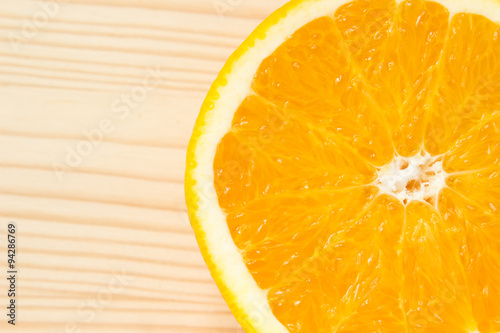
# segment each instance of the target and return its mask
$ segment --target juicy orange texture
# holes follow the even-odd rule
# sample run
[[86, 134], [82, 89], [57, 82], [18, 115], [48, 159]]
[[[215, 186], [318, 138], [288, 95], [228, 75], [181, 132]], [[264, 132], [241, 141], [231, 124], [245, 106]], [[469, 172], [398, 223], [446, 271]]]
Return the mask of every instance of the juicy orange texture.
[[[247, 267], [260, 287], [268, 290], [268, 300], [275, 317], [292, 332], [454, 332], [500, 332], [500, 121], [500, 27], [484, 17], [470, 14], [457, 14], [452, 17], [446, 8], [434, 2], [424, 1], [357, 0], [344, 5], [330, 15], [314, 20], [297, 31], [271, 55], [263, 61], [252, 83], [252, 90], [235, 113], [231, 131], [220, 141], [214, 162], [215, 184], [220, 206], [227, 214], [228, 227]], [[404, 204], [389, 194], [380, 194], [375, 182], [378, 170], [397, 155], [409, 157], [419, 153], [424, 149], [434, 156], [443, 155], [443, 169], [449, 174], [435, 206], [419, 200]]]

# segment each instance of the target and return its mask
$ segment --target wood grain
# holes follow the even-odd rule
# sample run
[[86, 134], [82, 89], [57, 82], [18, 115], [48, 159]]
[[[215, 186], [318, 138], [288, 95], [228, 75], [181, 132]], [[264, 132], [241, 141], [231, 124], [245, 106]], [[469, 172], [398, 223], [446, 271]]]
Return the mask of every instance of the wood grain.
[[[231, 333], [242, 332], [220, 295], [201, 257], [186, 215], [183, 188], [185, 150], [202, 100], [226, 59], [261, 20], [283, 4], [286, 0], [57, 0], [2, 0], [0, 6], [0, 242], [0, 331], [68, 333], [73, 332], [128, 332]], [[18, 251], [17, 326], [6, 324], [7, 223], [17, 224]]]

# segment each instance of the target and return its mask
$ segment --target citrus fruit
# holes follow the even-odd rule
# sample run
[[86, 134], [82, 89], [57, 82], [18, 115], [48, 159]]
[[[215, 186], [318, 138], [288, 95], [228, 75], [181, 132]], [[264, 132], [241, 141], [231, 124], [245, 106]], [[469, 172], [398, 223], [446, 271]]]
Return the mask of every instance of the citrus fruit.
[[199, 245], [213, 276], [235, 316], [247, 332], [390, 332], [500, 333], [500, 26], [500, 2], [495, 0], [404, 0], [308, 0], [291, 2], [267, 18], [232, 55], [211, 88], [202, 107], [187, 151], [186, 194], [189, 214]]

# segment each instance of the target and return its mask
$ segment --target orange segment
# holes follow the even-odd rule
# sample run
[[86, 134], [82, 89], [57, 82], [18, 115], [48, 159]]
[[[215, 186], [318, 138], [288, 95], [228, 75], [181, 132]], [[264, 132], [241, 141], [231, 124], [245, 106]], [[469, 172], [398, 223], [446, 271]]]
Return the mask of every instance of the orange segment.
[[315, 257], [315, 253], [331, 241], [328, 237], [331, 232], [331, 228], [344, 225], [355, 218], [360, 211], [372, 201], [378, 191], [377, 187], [362, 187], [357, 189], [336, 191], [308, 191], [302, 194], [294, 193], [287, 193], [277, 196], [269, 196], [253, 202], [242, 209], [228, 215], [227, 219], [229, 228], [236, 245], [244, 251], [244, 259], [246, 264], [259, 286], [265, 289], [274, 286], [280, 281], [286, 279], [302, 266], [311, 257]]
[[454, 238], [461, 255], [461, 260], [466, 272], [468, 289], [476, 321], [481, 332], [498, 332], [500, 321], [500, 245], [498, 241], [500, 237], [500, 219], [497, 215], [486, 212], [475, 203], [446, 188], [441, 195], [440, 210], [445, 218], [445, 222]]
[[[387, 127], [379, 116], [375, 104], [365, 95], [365, 86], [355, 68], [349, 62], [344, 50], [345, 46], [333, 20], [324, 16], [308, 24], [296, 32], [269, 57], [263, 61], [253, 82], [255, 92], [275, 105], [292, 118], [323, 133], [327, 140], [342, 140], [348, 143], [361, 155], [374, 164], [381, 165], [389, 161], [393, 155], [392, 145]], [[374, 141], [374, 136], [380, 139]]]
[[441, 5], [431, 2], [413, 1], [405, 1], [397, 8], [394, 0], [358, 0], [341, 7], [335, 14], [337, 25], [348, 47], [355, 70], [359, 72], [367, 85], [370, 97], [378, 104], [378, 115], [384, 115], [391, 130], [395, 147], [400, 155], [411, 156], [419, 152], [422, 146], [422, 140], [426, 123], [426, 112], [430, 95], [435, 84], [435, 72], [446, 37], [449, 14], [448, 10]]
[[447, 333], [460, 332], [467, 333], [475, 329], [475, 324], [470, 304], [464, 269], [460, 260], [459, 249], [454, 242], [438, 211], [433, 207], [426, 203], [414, 201], [406, 207], [405, 231], [403, 245], [403, 300], [409, 332], [434, 332]]
[[328, 139], [294, 119], [295, 115], [285, 114], [258, 96], [249, 96], [242, 104], [236, 113], [233, 122], [233, 130], [224, 137], [218, 146], [214, 162], [215, 178], [215, 185], [221, 207], [227, 209], [246, 204], [260, 197], [295, 190], [324, 189], [334, 189], [364, 185], [374, 181], [375, 169], [343, 142], [337, 143]]
[[432, 102], [432, 111], [429, 116], [429, 123], [425, 140], [425, 148], [433, 154], [439, 154], [446, 153], [454, 145], [461, 135], [467, 136], [469, 130], [473, 129], [481, 121], [486, 121], [498, 113], [500, 106], [500, 63], [497, 58], [500, 53], [500, 27], [483, 16], [468, 14], [457, 14], [452, 19], [450, 25], [450, 32], [439, 70], [437, 92]]
[[[394, 29], [397, 6], [395, 0], [357, 0], [348, 3], [337, 10], [334, 15], [336, 24], [347, 47], [348, 55], [354, 69], [363, 76], [371, 87], [382, 82], [388, 72], [386, 71], [396, 59], [397, 55], [394, 51], [395, 33]], [[389, 102], [385, 105], [390, 105], [391, 100], [382, 102]], [[395, 96], [386, 96], [387, 98], [391, 97]]]
[[450, 173], [487, 169], [493, 167], [498, 167], [500, 164], [500, 116], [495, 118], [482, 124], [459, 140], [445, 156], [444, 163], [445, 170]]
[[493, 215], [496, 214], [500, 214], [500, 168], [496, 168], [496, 169], [485, 171], [472, 172], [463, 174], [453, 175], [447, 178], [447, 185], [458, 193], [475, 203], [483, 212]]
[[[395, 106], [400, 120], [394, 125], [393, 136], [395, 146], [400, 154], [404, 156], [412, 156], [419, 152], [422, 147], [423, 138], [427, 121], [427, 115], [430, 111], [429, 99], [433, 96], [437, 76], [436, 72], [446, 38], [448, 27], [449, 11], [441, 5], [433, 2], [411, 1], [405, 1], [400, 5], [396, 22], [397, 36], [397, 65], [392, 72], [393, 81], [385, 81], [399, 88], [395, 90], [399, 93], [398, 99], [400, 103]], [[380, 90], [381, 95], [387, 90]], [[391, 85], [384, 88], [390, 90]]]
[[397, 333], [404, 330], [404, 314], [399, 308], [399, 290], [394, 287], [401, 283], [396, 248], [401, 238], [403, 227], [401, 223], [404, 217], [404, 207], [396, 200], [386, 196], [380, 196], [369, 207], [359, 213], [358, 217], [343, 223], [331, 224], [328, 232], [323, 237], [328, 239], [325, 245], [289, 277], [269, 291], [269, 300], [274, 313], [281, 322], [285, 323], [290, 332], [376, 332], [380, 330]]
[[[346, 90], [351, 84], [353, 76], [350, 72], [348, 62], [341, 48], [341, 39], [335, 28], [334, 21], [328, 17], [322, 17], [307, 24], [298, 30], [270, 56], [263, 61], [253, 81], [252, 87], [257, 93], [282, 109], [292, 107], [295, 112], [301, 112], [302, 108], [317, 102], [332, 103], [337, 102], [339, 97], [338, 93]], [[325, 114], [319, 114], [317, 120], [326, 122], [330, 120]], [[322, 109], [318, 111], [326, 111]]]

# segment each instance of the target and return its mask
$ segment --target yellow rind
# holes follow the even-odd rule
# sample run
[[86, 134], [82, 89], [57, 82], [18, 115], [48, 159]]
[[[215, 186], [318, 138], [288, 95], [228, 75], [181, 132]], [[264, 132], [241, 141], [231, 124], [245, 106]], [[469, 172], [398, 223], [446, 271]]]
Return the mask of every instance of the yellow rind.
[[201, 227], [201, 223], [196, 214], [198, 206], [197, 203], [202, 199], [194, 189], [196, 182], [193, 176], [193, 172], [196, 166], [195, 153], [197, 144], [202, 136], [207, 118], [213, 109], [215, 101], [219, 98], [218, 88], [227, 84], [226, 76], [231, 72], [233, 65], [246, 51], [254, 46], [257, 39], [264, 39], [269, 28], [285, 17], [289, 11], [297, 7], [304, 2], [309, 2], [312, 0], [301, 0], [294, 2], [289, 2], [274, 12], [262, 22], [232, 54], [227, 61], [212, 84], [202, 105], [189, 142], [187, 150], [185, 181], [185, 193], [189, 219], [205, 262], [210, 270], [211, 274], [228, 306], [235, 317], [246, 333], [260, 333], [246, 320], [246, 316], [242, 308], [236, 300], [236, 296], [227, 286], [221, 277], [222, 272], [220, 272], [207, 246], [205, 234]]

